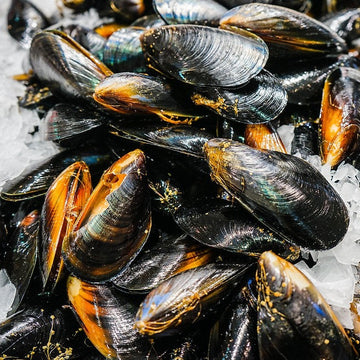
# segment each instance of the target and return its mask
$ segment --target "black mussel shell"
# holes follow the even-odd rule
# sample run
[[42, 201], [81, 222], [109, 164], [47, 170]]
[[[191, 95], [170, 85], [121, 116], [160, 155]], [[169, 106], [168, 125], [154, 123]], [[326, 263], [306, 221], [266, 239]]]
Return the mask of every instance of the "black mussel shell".
[[40, 216], [38, 210], [34, 210], [23, 218], [13, 233], [8, 238], [2, 239], [2, 250], [0, 266], [1, 271], [5, 271], [9, 280], [16, 288], [16, 294], [7, 316], [14, 314], [18, 309], [28, 288], [34, 272], [37, 259], [38, 248], [37, 247], [37, 239], [39, 227], [39, 222]]
[[7, 182], [4, 186], [0, 195], [4, 200], [11, 201], [20, 201], [44, 195], [55, 178], [67, 167], [76, 161], [84, 161], [89, 167], [95, 181], [97, 181], [102, 173], [113, 161], [113, 157], [104, 146], [92, 146], [91, 149], [79, 147], [71, 150], [66, 150], [53, 156], [37, 165], [33, 165], [24, 170], [22, 174], [16, 178]]
[[123, 291], [131, 293], [148, 293], [170, 277], [183, 271], [203, 265], [212, 261], [216, 257], [214, 252], [210, 248], [199, 245], [185, 235], [177, 233], [171, 234], [161, 233], [156, 241], [149, 240], [141, 252], [129, 266], [128, 268], [117, 277], [112, 280], [112, 283]]
[[161, 26], [166, 25], [166, 24], [162, 18], [161, 18], [156, 14], [149, 14], [151, 15], [146, 15], [139, 18], [130, 24], [130, 26], [139, 27], [141, 27], [147, 29], [155, 28]]
[[270, 230], [265, 227], [241, 206], [221, 199], [208, 198], [205, 200], [191, 201], [191, 204], [183, 203], [178, 207], [173, 216], [175, 221], [183, 231], [201, 243], [211, 247], [236, 253], [242, 253], [259, 256], [263, 251], [272, 250], [285, 258], [295, 260], [299, 255], [299, 249], [280, 238]]
[[330, 249], [339, 243], [345, 235], [349, 224], [349, 218], [346, 206], [340, 196], [325, 178], [313, 167], [307, 162], [294, 156], [275, 151], [254, 149], [239, 142], [223, 139], [212, 139], [203, 147], [211, 169], [213, 178], [237, 199], [244, 206], [263, 223], [293, 244], [311, 249]]
[[344, 40], [322, 23], [300, 12], [280, 6], [256, 3], [252, 3], [236, 7], [230, 10], [224, 15], [220, 21], [220, 27], [226, 29], [236, 32], [239, 29], [245, 29], [254, 33], [262, 38], [269, 45], [271, 59], [282, 58], [286, 58], [323, 57], [328, 54], [335, 54], [344, 53], [348, 50]]
[[69, 330], [74, 331], [74, 319], [70, 320], [62, 308], [50, 310], [42, 305], [35, 306], [27, 306], [27, 308], [15, 314], [0, 324], [0, 357], [4, 359], [9, 358], [24, 359], [29, 358], [40, 359], [48, 353], [50, 353], [54, 356], [59, 355], [64, 352], [66, 356], [72, 353], [71, 348], [66, 348], [66, 337]]
[[326, 78], [332, 71], [341, 66], [345, 66], [359, 68], [359, 61], [356, 57], [349, 55], [342, 55], [336, 58], [329, 57], [321, 60], [298, 61], [287, 64], [276, 65], [271, 68], [272, 71], [288, 94], [288, 102], [294, 104], [304, 104], [302, 105], [317, 103], [321, 100], [321, 95]]
[[60, 97], [64, 96], [71, 99], [86, 101], [95, 105], [92, 98], [93, 91], [97, 84], [107, 76], [112, 74], [110, 69], [73, 39], [64, 33], [56, 30], [49, 30], [38, 33], [33, 39], [30, 51], [30, 62], [36, 76], [42, 81], [44, 85], [48, 86], [52, 92]]
[[219, 3], [223, 4], [225, 6], [229, 9], [231, 9], [237, 6], [256, 2], [257, 3], [272, 4], [287, 7], [298, 11], [302, 11], [303, 12], [311, 7], [311, 1], [309, 0], [219, 0]]
[[188, 0], [153, 0], [153, 5], [154, 9], [168, 25], [175, 24], [191, 24], [212, 25], [217, 26], [220, 18], [228, 9], [213, 0], [200, 0], [196, 1]]
[[243, 360], [259, 360], [258, 350], [256, 322], [257, 318], [256, 304], [252, 300], [251, 296], [244, 290], [238, 293], [227, 307], [213, 326], [210, 333], [208, 348], [208, 356], [209, 360], [232, 360], [236, 359]]
[[68, 280], [67, 289], [69, 299], [71, 306], [88, 338], [101, 354], [107, 358], [112, 359], [145, 359], [147, 354], [150, 350], [151, 346], [147, 339], [141, 336], [134, 328], [134, 321], [138, 304], [137, 300], [125, 295], [115, 288], [105, 285], [93, 285], [80, 280], [75, 277], [70, 276]]
[[152, 223], [144, 153], [137, 148], [116, 161], [106, 170], [77, 218], [72, 231], [63, 241], [62, 255], [66, 266], [70, 272], [86, 281], [95, 282], [103, 282], [108, 280], [123, 271], [139, 252], [145, 243], [150, 233]]
[[144, 15], [146, 8], [146, 1], [142, 0], [109, 0], [109, 2], [111, 9], [114, 13], [116, 15], [123, 19], [127, 20], [128, 21], [132, 21], [143, 15]]
[[320, 131], [321, 153], [322, 161], [334, 167], [347, 157], [359, 149], [360, 141], [359, 133], [360, 127], [359, 104], [360, 78], [360, 71], [349, 67], [339, 67], [329, 74], [324, 85], [320, 116]]
[[85, 138], [95, 134], [94, 133], [106, 120], [105, 115], [99, 112], [90, 109], [80, 105], [69, 103], [58, 103], [46, 112], [44, 120], [45, 124], [44, 137], [47, 140], [56, 142], [61, 146], [66, 146], [71, 147], [77, 145]]
[[113, 33], [106, 42], [103, 52], [102, 61], [115, 72], [146, 72], [147, 70], [145, 60], [140, 41], [140, 36], [146, 29], [141, 27], [130, 26], [118, 30]]
[[193, 155], [199, 157], [203, 157], [202, 148], [206, 141], [207, 141], [214, 137], [215, 132], [201, 127], [196, 127], [192, 125], [184, 125], [166, 124], [163, 122], [156, 121], [156, 119], [127, 119], [129, 120], [115, 121], [110, 121], [110, 132], [115, 135], [141, 143], [157, 146], [170, 150], [189, 155]]
[[39, 32], [50, 25], [49, 21], [42, 12], [29, 1], [25, 0], [12, 0], [8, 13], [7, 17], [8, 27], [8, 31], [11, 36], [19, 42], [22, 46], [26, 48], [30, 48], [31, 42], [33, 37]]
[[264, 252], [259, 260], [256, 277], [258, 292], [258, 339], [260, 359], [269, 360], [289, 359], [293, 360], [308, 359], [358, 359], [359, 357], [344, 329], [330, 307], [312, 283], [292, 264], [270, 252]]
[[322, 22], [335, 32], [348, 43], [349, 47], [351, 45], [352, 41], [358, 39], [360, 36], [360, 8], [354, 8], [352, 9], [347, 9], [330, 14], [320, 19]]
[[225, 296], [231, 293], [229, 290], [242, 281], [251, 265], [243, 265], [209, 264], [188, 270], [172, 277], [164, 282], [148, 294], [140, 306], [136, 316], [135, 326], [139, 332], [150, 336], [157, 335], [169, 335], [180, 332], [182, 328], [191, 326], [197, 320], [203, 318], [210, 309], [213, 311]]
[[261, 123], [269, 122], [277, 117], [284, 109], [287, 103], [287, 93], [278, 80], [264, 69], [261, 73], [253, 77], [245, 86], [235, 89], [230, 90], [222, 88], [211, 87], [205, 88], [197, 88], [193, 93], [192, 100], [196, 105], [200, 105], [227, 119], [248, 124]]
[[160, 72], [183, 82], [198, 86], [207, 86], [232, 87], [242, 85], [261, 71], [268, 58], [268, 49], [264, 42], [258, 37], [244, 30], [241, 35], [232, 33], [224, 30], [198, 25], [169, 25], [146, 31], [141, 37], [141, 41], [147, 64], [152, 68]]

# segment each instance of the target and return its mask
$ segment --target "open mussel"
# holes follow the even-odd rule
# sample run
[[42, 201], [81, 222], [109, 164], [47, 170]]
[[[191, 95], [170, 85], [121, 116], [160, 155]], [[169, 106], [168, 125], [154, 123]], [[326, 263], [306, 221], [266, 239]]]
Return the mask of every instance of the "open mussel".
[[264, 42], [258, 37], [246, 31], [236, 34], [219, 29], [198, 25], [169, 25], [146, 31], [141, 37], [141, 41], [147, 64], [152, 68], [160, 72], [183, 82], [198, 86], [208, 86], [231, 87], [242, 85], [261, 71], [268, 58], [268, 49]]
[[133, 299], [125, 295], [115, 288], [107, 285], [93, 285], [80, 280], [70, 275], [67, 285], [67, 290], [68, 296], [71, 306], [88, 338], [101, 354], [108, 359], [145, 359], [151, 348], [150, 343], [135, 330], [133, 325], [138, 305], [137, 299]]
[[311, 249], [330, 249], [339, 243], [345, 235], [349, 224], [349, 218], [346, 206], [340, 196], [326, 179], [313, 167], [307, 162], [294, 156], [275, 151], [254, 149], [239, 142], [225, 139], [213, 139], [204, 145], [204, 151], [211, 169], [213, 178], [231, 194], [256, 217], [267, 226], [294, 244]]
[[185, 98], [183, 104], [177, 97], [173, 95], [174, 91], [173, 87], [165, 78], [126, 72], [118, 73], [108, 77], [98, 84], [93, 95], [95, 101], [107, 108], [122, 114], [135, 114], [133, 113], [155, 114], [165, 121], [175, 123], [188, 123], [198, 119], [202, 114], [191, 106], [190, 100], [187, 103]]
[[34, 72], [39, 79], [55, 94], [69, 98], [81, 100], [93, 103], [92, 94], [97, 84], [107, 76], [112, 74], [112, 71], [104, 64], [74, 40], [66, 34], [56, 30], [49, 30], [38, 33], [33, 39], [30, 51], [30, 62]]
[[20, 43], [23, 47], [28, 48], [30, 47], [32, 39], [34, 35], [50, 25], [49, 21], [43, 13], [35, 6], [29, 1], [25, 0], [12, 0], [11, 6], [10, 6], [7, 17], [8, 25], [8, 31], [11, 36]]
[[217, 305], [223, 300], [225, 296], [230, 294], [230, 289], [243, 280], [245, 274], [251, 265], [237, 264], [230, 265], [224, 264], [209, 264], [188, 270], [172, 277], [161, 284], [147, 295], [145, 299], [140, 306], [136, 316], [135, 326], [139, 332], [150, 336], [157, 335], [169, 335], [180, 332], [183, 329], [204, 317], [206, 313], [210, 310], [214, 311]]
[[324, 85], [320, 116], [321, 152], [322, 161], [333, 166], [337, 165], [359, 147], [359, 132], [360, 128], [359, 111], [360, 74], [359, 70], [346, 67], [340, 67], [332, 72], [327, 78]]
[[331, 360], [344, 359], [358, 359], [358, 355], [351, 343], [343, 328], [330, 307], [316, 288], [295, 266], [271, 252], [264, 252], [259, 260], [257, 273], [258, 303], [258, 336], [260, 359], [265, 360], [286, 359], [290, 360], [315, 359], [327, 359]]
[[188, 0], [154, 0], [153, 5], [154, 9], [167, 24], [193, 24], [212, 25], [217, 26], [220, 18], [228, 9], [214, 0], [200, 0], [196, 1]]
[[235, 89], [228, 89], [216, 87], [196, 88], [193, 93], [191, 99], [196, 105], [200, 105], [221, 116], [226, 119], [248, 124], [263, 123], [268, 122], [276, 118], [284, 109], [287, 103], [287, 95], [285, 90], [277, 79], [264, 69], [261, 73], [253, 77], [245, 86]]
[[114, 163], [105, 172], [80, 213], [74, 226], [71, 234], [64, 239], [62, 252], [66, 267], [75, 275], [87, 281], [99, 282], [108, 280], [123, 270], [142, 248], [149, 235], [151, 224], [150, 199], [147, 187], [147, 181], [145, 165], [145, 156], [143, 152], [137, 149], [125, 155]]
[[64, 265], [61, 256], [61, 251], [63, 239], [69, 235], [80, 212], [91, 194], [92, 189], [90, 173], [87, 165], [83, 162], [75, 162], [63, 171], [55, 180], [47, 191], [41, 215], [40, 250], [40, 259], [42, 280], [43, 288], [52, 292], [64, 273]]
[[286, 58], [323, 57], [327, 55], [334, 55], [346, 52], [347, 48], [345, 41], [334, 32], [320, 22], [300, 12], [280, 6], [267, 4], [253, 3], [242, 5], [234, 8], [225, 13], [220, 22], [220, 27], [235, 32], [239, 29], [245, 29], [259, 36], [266, 42], [269, 47], [271, 59], [281, 57]]

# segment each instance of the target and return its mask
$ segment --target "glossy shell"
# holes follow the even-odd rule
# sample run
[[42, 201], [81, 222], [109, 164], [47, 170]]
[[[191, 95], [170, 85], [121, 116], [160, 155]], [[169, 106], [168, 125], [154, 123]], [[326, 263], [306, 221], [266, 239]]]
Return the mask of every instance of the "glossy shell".
[[64, 265], [61, 256], [61, 251], [63, 239], [69, 235], [78, 216], [90, 195], [92, 190], [91, 179], [88, 166], [83, 162], [75, 162], [62, 172], [51, 185], [46, 194], [41, 216], [41, 228], [40, 237], [41, 241], [40, 252], [40, 263], [43, 287], [45, 289], [53, 291], [64, 272]]
[[359, 133], [360, 129], [359, 106], [360, 76], [360, 71], [355, 69], [345, 67], [341, 67], [332, 72], [327, 78], [324, 86], [320, 117], [321, 151], [322, 162], [333, 166], [337, 165], [349, 155], [355, 151], [359, 145]]
[[169, 25], [146, 31], [140, 38], [148, 66], [158, 71], [183, 82], [198, 86], [209, 86], [232, 87], [242, 85], [262, 70], [268, 58], [268, 49], [264, 42], [256, 36], [244, 31], [241, 35], [231, 33], [227, 31], [198, 25]]
[[113, 73], [107, 67], [80, 45], [64, 33], [53, 30], [51, 31], [44, 31], [36, 35], [33, 40], [30, 50], [30, 62], [35, 74], [43, 83], [49, 87], [52, 92], [60, 96], [84, 100], [92, 102], [92, 94], [97, 84], [104, 78]]
[[358, 356], [343, 328], [330, 307], [312, 283], [294, 266], [271, 252], [264, 252], [259, 260], [257, 274], [258, 300], [258, 337], [260, 356], [262, 360], [285, 359], [299, 360], [304, 358], [311, 359], [356, 359]]
[[336, 54], [346, 52], [347, 48], [345, 41], [334, 32], [320, 22], [302, 13], [280, 6], [256, 3], [252, 3], [236, 7], [230, 10], [223, 16], [220, 22], [221, 28], [236, 31], [237, 28], [243, 28], [256, 34], [262, 38], [268, 45], [271, 49], [270, 54], [273, 58], [281, 57], [292, 58], [290, 57], [321, 56], [328, 54]]
[[78, 217], [71, 234], [64, 239], [62, 252], [66, 266], [74, 274], [87, 281], [99, 282], [108, 280], [125, 268], [141, 249], [148, 237], [151, 227], [150, 201], [147, 189], [147, 182], [145, 164], [145, 154], [139, 150], [134, 150], [116, 161], [103, 175]]
[[135, 326], [141, 334], [154, 335], [178, 332], [180, 328], [194, 323], [194, 321], [201, 319], [208, 308], [213, 307], [229, 289], [232, 286], [239, 281], [244, 273], [249, 267], [245, 265], [236, 265], [232, 266], [221, 264], [210, 264], [183, 272], [169, 279], [148, 294], [144, 301], [140, 306], [136, 316]]
[[82, 281], [71, 275], [68, 280], [67, 287], [68, 298], [73, 309], [78, 318], [83, 329], [89, 339], [99, 352], [108, 359], [133, 359], [137, 356], [139, 359], [146, 358], [146, 354], [150, 349], [151, 344], [135, 330], [133, 325], [138, 304], [135, 301], [121, 293], [117, 290], [106, 285], [93, 285]]
[[217, 25], [221, 17], [228, 9], [213, 0], [200, 0], [196, 1], [188, 0], [154, 0], [153, 5], [154, 9], [167, 24], [192, 24], [213, 25]]
[[217, 114], [227, 119], [248, 124], [253, 124], [269, 122], [277, 117], [284, 109], [287, 103], [287, 95], [285, 90], [277, 79], [264, 69], [261, 73], [255, 76], [244, 86], [240, 88], [228, 90], [223, 88], [199, 88], [195, 90], [192, 96], [192, 100], [196, 105], [200, 105]]
[[345, 204], [340, 196], [325, 178], [307, 162], [291, 155], [269, 150], [257, 150], [238, 142], [224, 139], [212, 139], [203, 147], [211, 169], [213, 178], [237, 199], [244, 206], [263, 223], [293, 244], [311, 249], [328, 249], [333, 247], [341, 241], [347, 230], [349, 222], [348, 213]]
[[199, 118], [200, 112], [191, 108], [190, 102], [182, 104], [177, 97], [172, 94], [174, 91], [171, 85], [166, 79], [143, 74], [123, 72], [112, 75], [103, 80], [96, 88], [93, 96], [96, 102], [112, 110], [123, 114], [146, 113], [151, 113], [155, 114], [165, 121], [175, 123], [182, 122], [187, 123]]

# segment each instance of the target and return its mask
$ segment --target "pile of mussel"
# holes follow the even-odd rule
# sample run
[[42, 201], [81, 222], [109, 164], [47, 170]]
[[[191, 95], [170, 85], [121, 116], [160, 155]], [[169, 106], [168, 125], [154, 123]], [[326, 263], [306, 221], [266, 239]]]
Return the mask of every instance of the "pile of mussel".
[[[36, 110], [43, 121], [45, 139], [58, 143], [60, 152], [6, 183], [1, 192], [0, 214], [1, 248], [0, 269], [5, 276], [0, 281], [13, 284], [17, 291], [8, 307], [7, 318], [0, 326], [0, 359], [8, 359], [245, 359], [359, 359], [359, 339], [345, 330], [317, 289], [293, 264], [302, 259], [312, 266], [312, 258], [300, 255], [308, 250], [327, 250], [336, 246], [346, 235], [350, 221], [347, 206], [330, 182], [307, 161], [311, 155], [320, 155], [323, 163], [335, 168], [343, 161], [358, 164], [360, 70], [356, 42], [360, 36], [360, 3], [353, 1], [276, 0], [255, 2], [242, 0], [153, 0], [152, 4], [138, 0], [74, 0], [61, 3], [73, 14], [94, 8], [107, 19], [94, 30], [75, 24], [65, 25], [48, 18], [28, 0], [12, 0], [8, 15], [9, 33], [29, 50], [30, 73], [20, 77], [27, 86], [18, 106]], [[283, 124], [293, 125], [294, 135], [290, 149], [285, 147], [276, 129]]]

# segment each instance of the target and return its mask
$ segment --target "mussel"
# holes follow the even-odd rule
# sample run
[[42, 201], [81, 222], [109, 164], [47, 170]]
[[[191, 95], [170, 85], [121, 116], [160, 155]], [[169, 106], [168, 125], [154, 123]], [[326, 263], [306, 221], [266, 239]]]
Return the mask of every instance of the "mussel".
[[358, 355], [344, 329], [325, 300], [311, 282], [293, 265], [271, 252], [264, 252], [259, 260], [257, 274], [258, 300], [258, 335], [260, 360], [272, 359], [287, 359], [291, 360], [304, 359], [358, 359]]
[[359, 132], [360, 128], [359, 109], [359, 100], [358, 96], [360, 89], [360, 70], [344, 67], [340, 67], [332, 72], [327, 78], [324, 85], [320, 116], [321, 152], [322, 161], [333, 166], [337, 165], [359, 147]]
[[61, 251], [63, 239], [70, 234], [77, 217], [88, 199], [92, 191], [91, 178], [88, 166], [83, 162], [75, 162], [64, 170], [55, 180], [49, 188], [46, 194], [41, 216], [40, 249], [40, 259], [43, 288], [52, 292], [64, 273], [64, 266], [61, 257]]
[[222, 139], [212, 139], [204, 145], [204, 151], [211, 169], [213, 178], [264, 224], [293, 244], [311, 249], [328, 249], [333, 247], [341, 241], [347, 230], [349, 223], [348, 211], [341, 197], [319, 171], [303, 160], [294, 156], [275, 151], [254, 149], [237, 141]]
[[123, 294], [118, 290], [107, 285], [95, 285], [84, 282], [75, 277], [70, 276], [67, 285], [67, 292], [70, 303], [82, 327], [89, 339], [99, 352], [108, 359], [135, 359], [133, 358], [145, 359], [147, 354], [151, 348], [150, 343], [135, 330], [133, 326], [135, 316], [138, 304], [137, 300], [129, 297]]
[[157, 335], [168, 335], [180, 332], [185, 327], [190, 325], [203, 317], [210, 310], [214, 311], [217, 305], [235, 284], [241, 282], [243, 277], [250, 265], [238, 264], [234, 265], [218, 264], [209, 264], [188, 270], [172, 277], [150, 292], [140, 306], [136, 316], [135, 326], [141, 334], [146, 334], [150, 336]]
[[148, 66], [160, 72], [183, 82], [198, 86], [208, 86], [231, 87], [242, 85], [261, 71], [268, 58], [268, 49], [265, 43], [258, 37], [246, 31], [236, 34], [224, 30], [198, 25], [168, 25], [146, 31], [140, 38]]
[[144, 152], [137, 149], [125, 155], [114, 163], [105, 172], [80, 213], [71, 233], [64, 239], [62, 252], [66, 267], [75, 275], [87, 281], [99, 282], [108, 280], [123, 270], [137, 254], [143, 246], [149, 235], [151, 227], [150, 199], [148, 194]]
[[30, 62], [35, 74], [44, 84], [48, 86], [53, 93], [61, 97], [64, 96], [71, 99], [76, 99], [93, 103], [92, 94], [97, 84], [107, 76], [112, 74], [112, 71], [104, 64], [74, 40], [66, 34], [56, 30], [49, 30], [38, 33], [33, 39], [30, 50]]
[[139, 74], [126, 72], [117, 73], [104, 79], [95, 89], [93, 97], [95, 101], [107, 108], [122, 114], [146, 113], [155, 114], [165, 121], [175, 123], [188, 123], [198, 119], [202, 114], [191, 106], [190, 100], [187, 103], [185, 98], [182, 104], [179, 98], [173, 95], [174, 91], [173, 86], [165, 79], [161, 77], [157, 77], [144, 74]]
[[196, 88], [193, 92], [191, 99], [196, 105], [200, 105], [221, 116], [229, 120], [249, 124], [265, 123], [275, 119], [284, 109], [287, 103], [287, 95], [285, 90], [277, 79], [273, 75], [264, 69], [261, 73], [255, 76], [244, 86], [234, 89], [219, 88], [219, 87]]
[[320, 22], [300, 12], [280, 6], [267, 4], [254, 3], [238, 6], [226, 12], [220, 21], [220, 28], [227, 29], [235, 32], [239, 29], [245, 29], [254, 33], [262, 38], [269, 46], [271, 58], [277, 58], [281, 57], [285, 58], [322, 57], [329, 54], [337, 54], [346, 52], [347, 48], [345, 41], [326, 26]]
[[219, 20], [221, 17], [227, 10], [224, 6], [213, 0], [199, 0], [195, 2], [191, 0], [154, 0], [153, 5], [154, 9], [167, 24], [191, 24], [214, 25], [218, 25]]

